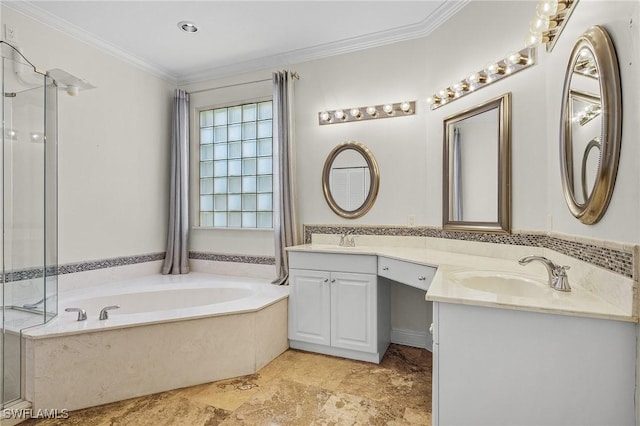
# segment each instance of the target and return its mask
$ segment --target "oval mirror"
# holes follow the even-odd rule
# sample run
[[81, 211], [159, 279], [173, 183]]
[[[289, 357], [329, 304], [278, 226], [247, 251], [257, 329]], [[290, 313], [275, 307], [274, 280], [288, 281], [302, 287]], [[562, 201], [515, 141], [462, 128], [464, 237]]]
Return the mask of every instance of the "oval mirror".
[[572, 51], [565, 76], [562, 105], [560, 139], [560, 155], [563, 190], [566, 201], [572, 214], [586, 225], [598, 222], [605, 213], [611, 197], [616, 178], [620, 151], [622, 110], [619, 72], [617, 59], [611, 39], [603, 27], [593, 26], [577, 40]]
[[342, 217], [351, 219], [361, 217], [371, 209], [377, 196], [379, 185], [379, 170], [374, 156], [366, 146], [358, 142], [348, 141], [339, 145], [332, 150], [325, 161], [322, 179], [324, 196], [330, 208], [337, 214]]

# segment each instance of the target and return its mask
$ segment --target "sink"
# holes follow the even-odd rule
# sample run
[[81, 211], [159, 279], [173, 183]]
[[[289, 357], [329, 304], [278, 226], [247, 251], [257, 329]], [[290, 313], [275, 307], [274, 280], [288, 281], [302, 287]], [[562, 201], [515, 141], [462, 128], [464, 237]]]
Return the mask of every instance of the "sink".
[[542, 280], [514, 273], [508, 273], [493, 271], [467, 271], [452, 273], [450, 277], [451, 280], [462, 286], [472, 290], [499, 295], [512, 297], [531, 298], [536, 298], [548, 296], [551, 290], [547, 283]]

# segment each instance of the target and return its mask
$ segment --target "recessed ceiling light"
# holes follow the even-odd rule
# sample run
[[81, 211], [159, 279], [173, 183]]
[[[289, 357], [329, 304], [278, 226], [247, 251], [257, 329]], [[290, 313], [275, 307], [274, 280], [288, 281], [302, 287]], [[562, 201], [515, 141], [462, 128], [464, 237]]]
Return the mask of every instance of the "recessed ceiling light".
[[182, 21], [177, 24], [180, 29], [185, 32], [190, 33], [194, 33], [198, 31], [198, 29], [196, 25], [192, 22], [188, 21]]

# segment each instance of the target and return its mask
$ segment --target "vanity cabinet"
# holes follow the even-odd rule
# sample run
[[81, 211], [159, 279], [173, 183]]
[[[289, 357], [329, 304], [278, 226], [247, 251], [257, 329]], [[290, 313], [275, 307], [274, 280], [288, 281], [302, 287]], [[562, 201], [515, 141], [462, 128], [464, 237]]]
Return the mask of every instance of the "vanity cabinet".
[[389, 286], [385, 283], [379, 283], [376, 276], [377, 264], [377, 256], [357, 255], [343, 255], [290, 252], [289, 297], [289, 331], [290, 347], [310, 351], [379, 363], [389, 344]]
[[634, 402], [636, 343], [635, 323], [628, 322], [438, 302], [434, 302], [433, 341], [433, 425], [473, 424], [478, 425], [542, 425], [635, 425]]

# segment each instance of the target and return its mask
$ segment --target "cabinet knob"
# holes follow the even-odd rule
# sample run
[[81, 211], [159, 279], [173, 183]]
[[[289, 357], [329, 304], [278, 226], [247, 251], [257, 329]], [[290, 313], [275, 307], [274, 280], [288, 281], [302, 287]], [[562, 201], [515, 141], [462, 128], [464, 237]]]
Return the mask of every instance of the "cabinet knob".
[[328, 282], [328, 278], [326, 278], [325, 280], [324, 278], [324, 283], [327, 283]]
[[433, 331], [434, 325], [435, 324], [431, 323], [429, 329], [429, 334], [433, 335]]
[[336, 283], [334, 282], [337, 280], [333, 279], [331, 281], [332, 283]]
[[388, 271], [389, 269], [389, 267], [387, 266], [385, 266], [381, 269], [384, 271]]
[[424, 276], [419, 276], [418, 279], [420, 281], [425, 281], [426, 279], [426, 277]]

